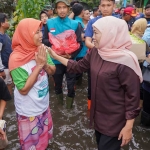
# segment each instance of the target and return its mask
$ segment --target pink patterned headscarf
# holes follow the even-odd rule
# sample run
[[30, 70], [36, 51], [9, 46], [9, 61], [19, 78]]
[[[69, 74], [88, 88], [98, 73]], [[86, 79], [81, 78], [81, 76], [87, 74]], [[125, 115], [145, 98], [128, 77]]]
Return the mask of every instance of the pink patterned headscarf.
[[125, 21], [112, 16], [108, 16], [97, 20], [93, 25], [95, 27], [100, 31], [102, 35], [100, 41], [98, 52], [102, 59], [108, 61], [116, 63], [125, 65], [129, 67], [134, 70], [134, 72], [139, 76], [141, 83], [143, 80], [141, 70], [139, 66], [138, 60], [135, 54], [128, 50], [131, 48], [132, 44], [128, 31], [128, 29], [127, 25]]

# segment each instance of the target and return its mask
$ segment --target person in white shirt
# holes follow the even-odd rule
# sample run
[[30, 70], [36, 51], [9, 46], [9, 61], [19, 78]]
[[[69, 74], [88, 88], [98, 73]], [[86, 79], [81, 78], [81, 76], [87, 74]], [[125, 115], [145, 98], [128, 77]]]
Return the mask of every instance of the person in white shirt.
[[47, 48], [46, 46], [42, 45], [42, 32], [41, 30], [42, 26], [42, 22], [38, 20], [30, 18], [27, 18], [20, 21], [17, 27], [13, 36], [12, 43], [12, 47], [13, 51], [10, 56], [9, 63], [9, 68], [13, 81], [15, 85], [14, 96], [14, 101], [17, 115], [18, 127], [19, 138], [21, 147], [22, 150], [37, 149], [41, 150], [47, 148], [49, 140], [52, 138], [53, 132], [53, 124], [49, 106], [49, 91], [48, 78], [48, 74], [53, 75], [56, 69], [48, 53], [46, 52]]
[[99, 14], [99, 8], [98, 7], [94, 7], [93, 9], [93, 13], [90, 17], [90, 19], [92, 19], [98, 16]]

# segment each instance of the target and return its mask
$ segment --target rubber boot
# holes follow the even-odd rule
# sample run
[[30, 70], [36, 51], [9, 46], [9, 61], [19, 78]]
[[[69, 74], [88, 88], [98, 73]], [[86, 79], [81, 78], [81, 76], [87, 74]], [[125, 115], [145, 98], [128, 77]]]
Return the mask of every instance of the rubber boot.
[[64, 104], [63, 101], [63, 93], [56, 95], [57, 96], [58, 104], [59, 105], [63, 105]]
[[144, 111], [142, 111], [141, 114], [141, 124], [145, 126], [149, 126], [150, 128], [150, 114], [149, 114]]
[[75, 99], [67, 96], [66, 99], [66, 107], [67, 109], [71, 109], [73, 106], [73, 100]]
[[91, 108], [91, 100], [88, 99], [88, 110], [92, 109]]

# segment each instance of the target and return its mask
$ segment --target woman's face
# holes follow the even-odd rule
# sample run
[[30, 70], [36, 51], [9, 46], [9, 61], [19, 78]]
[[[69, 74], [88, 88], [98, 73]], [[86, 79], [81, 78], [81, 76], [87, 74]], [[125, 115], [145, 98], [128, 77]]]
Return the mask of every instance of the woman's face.
[[84, 11], [83, 20], [89, 21], [90, 19], [90, 14], [89, 10], [86, 10]]
[[122, 16], [124, 12], [124, 8], [123, 7], [120, 11], [120, 13]]
[[42, 43], [42, 32], [40, 26], [39, 28], [34, 35], [33, 40], [34, 40], [34, 44], [37, 46], [40, 46]]
[[93, 33], [94, 31], [93, 37], [93, 41], [96, 48], [99, 48], [101, 36], [102, 35], [100, 31], [95, 27], [93, 27]]

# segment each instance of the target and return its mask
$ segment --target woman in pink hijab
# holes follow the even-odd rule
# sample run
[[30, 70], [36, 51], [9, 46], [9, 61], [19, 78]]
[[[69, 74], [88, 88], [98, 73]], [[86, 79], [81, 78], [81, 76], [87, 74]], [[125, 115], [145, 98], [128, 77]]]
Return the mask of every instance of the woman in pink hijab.
[[131, 41], [130, 37], [128, 33], [128, 28], [125, 21], [119, 19], [111, 16], [107, 16], [109, 17], [104, 17], [96, 21], [93, 25], [94, 34], [93, 39], [95, 46], [83, 59], [78, 62], [72, 60], [68, 60], [57, 55], [53, 50], [49, 49], [50, 55], [67, 66], [68, 72], [80, 73], [86, 71], [90, 68], [91, 74], [91, 95], [92, 93], [91, 101], [92, 99], [90, 114], [90, 118], [91, 126], [94, 122], [95, 135], [99, 150], [120, 150], [121, 147], [129, 143], [132, 137], [132, 131], [134, 120], [139, 114], [140, 110], [139, 106], [140, 94], [140, 82], [142, 82], [142, 76], [140, 68], [138, 62], [137, 58], [133, 52], [129, 51], [131, 45]]

